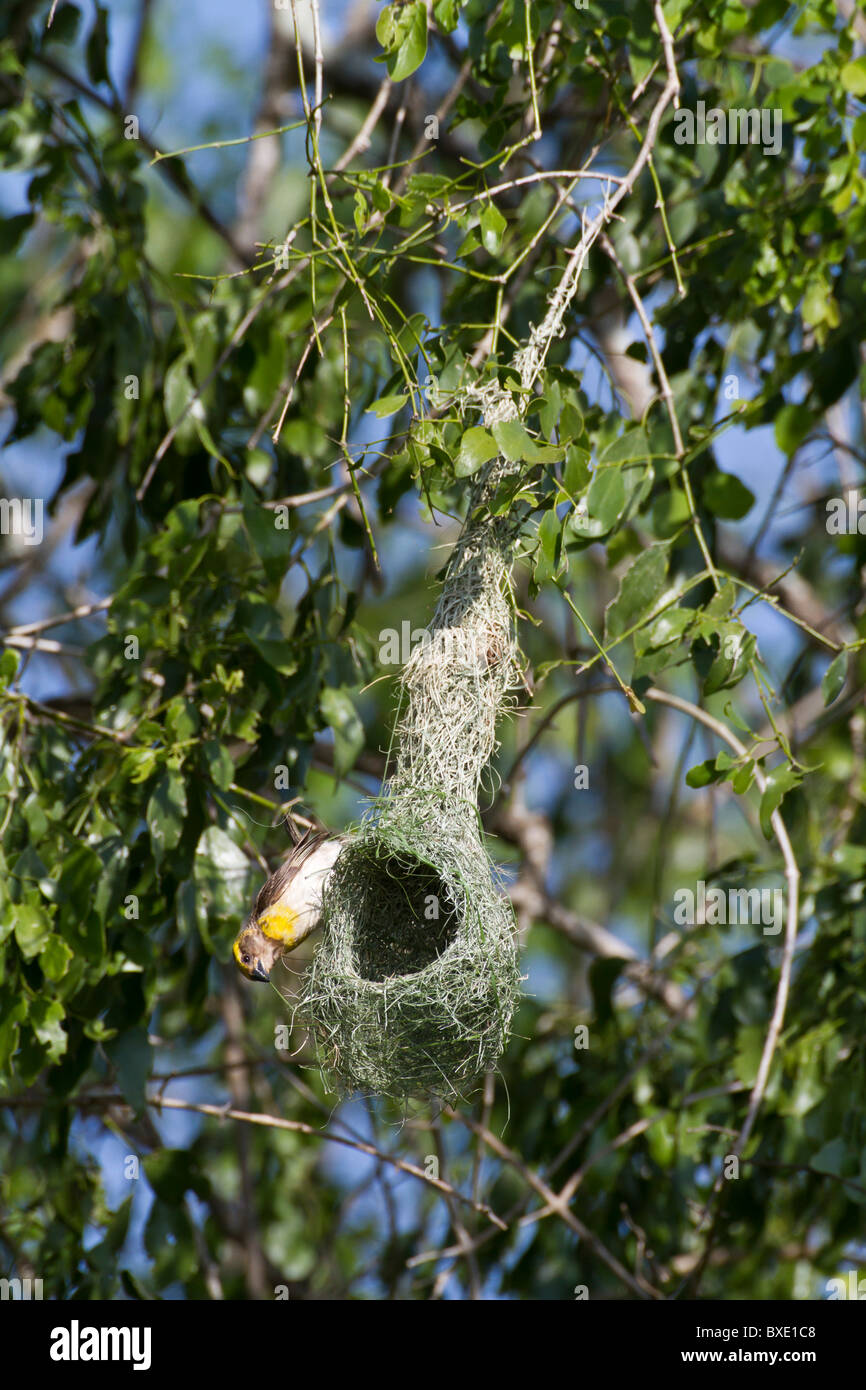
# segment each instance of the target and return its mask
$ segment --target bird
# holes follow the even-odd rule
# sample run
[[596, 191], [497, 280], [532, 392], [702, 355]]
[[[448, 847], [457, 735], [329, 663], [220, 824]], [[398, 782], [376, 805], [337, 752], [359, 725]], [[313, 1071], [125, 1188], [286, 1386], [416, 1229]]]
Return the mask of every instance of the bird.
[[329, 875], [345, 844], [345, 839], [326, 830], [310, 829], [298, 840], [277, 869], [266, 881], [257, 895], [250, 915], [235, 939], [232, 950], [234, 959], [242, 974], [251, 981], [268, 983], [272, 967], [284, 954], [293, 950], [318, 926], [322, 904], [322, 894]]

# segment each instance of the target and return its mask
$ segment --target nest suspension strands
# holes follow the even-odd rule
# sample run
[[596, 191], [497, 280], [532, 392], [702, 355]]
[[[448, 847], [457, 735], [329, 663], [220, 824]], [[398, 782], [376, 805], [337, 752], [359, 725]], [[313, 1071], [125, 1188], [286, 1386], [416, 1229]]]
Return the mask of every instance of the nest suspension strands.
[[[323, 895], [323, 941], [305, 980], [301, 1003], [338, 1087], [403, 1096], [433, 1092], [453, 1098], [461, 1086], [495, 1062], [505, 1045], [519, 985], [511, 906], [497, 888], [478, 822], [477, 797], [481, 774], [496, 745], [496, 723], [519, 679], [510, 574], [519, 529], [488, 506], [502, 479], [527, 465], [498, 457], [481, 470], [425, 643], [416, 649], [403, 671], [396, 770], [357, 836], [340, 855]], [[461, 407], [478, 406], [488, 427], [519, 417], [555, 339], [561, 335], [588, 253], [630, 188], [651, 151], [648, 137], [631, 172], [613, 191], [607, 182], [599, 211], [582, 210], [580, 231], [540, 323], [512, 359], [512, 370], [520, 379], [521, 406], [495, 375], [460, 387]], [[669, 81], [652, 117], [657, 121], [674, 91]]]
[[[323, 941], [304, 981], [301, 1003], [337, 1088], [403, 1097], [433, 1093], [450, 1098], [502, 1055], [518, 993], [519, 977], [510, 903], [498, 889], [478, 824], [477, 797], [482, 772], [496, 746], [496, 725], [520, 679], [510, 577], [519, 527], [491, 512], [489, 504], [502, 480], [527, 466], [498, 457], [485, 466], [474, 485], [468, 511], [425, 642], [416, 647], [402, 674], [396, 772], [332, 871], [323, 897]], [[543, 317], [512, 361], [527, 398], [553, 341], [561, 332], [589, 250], [628, 188], [624, 180], [592, 220], [583, 212], [580, 235]], [[462, 405], [477, 405], [488, 427], [520, 416], [514, 396], [494, 378], [461, 387]]]
[[300, 1006], [319, 1044], [324, 1065], [338, 1089], [404, 1097], [434, 1093], [454, 1099], [470, 1081], [493, 1064], [503, 1051], [519, 987], [513, 916], [483, 844], [477, 807], [480, 778], [496, 746], [496, 724], [520, 678], [510, 577], [516, 529], [503, 518], [492, 517], [483, 505], [509, 465], [500, 460], [490, 465], [474, 489], [467, 522], [456, 545], [432, 622], [402, 671], [395, 771], [330, 874], [323, 902], [323, 940], [304, 981]]

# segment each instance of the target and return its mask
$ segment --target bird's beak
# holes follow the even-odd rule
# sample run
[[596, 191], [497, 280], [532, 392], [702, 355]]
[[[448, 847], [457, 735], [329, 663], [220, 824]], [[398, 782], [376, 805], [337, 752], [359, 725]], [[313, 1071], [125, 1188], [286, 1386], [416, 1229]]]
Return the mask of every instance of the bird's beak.
[[255, 966], [250, 973], [249, 978], [254, 981], [269, 983], [269, 973], [260, 960], [257, 960]]

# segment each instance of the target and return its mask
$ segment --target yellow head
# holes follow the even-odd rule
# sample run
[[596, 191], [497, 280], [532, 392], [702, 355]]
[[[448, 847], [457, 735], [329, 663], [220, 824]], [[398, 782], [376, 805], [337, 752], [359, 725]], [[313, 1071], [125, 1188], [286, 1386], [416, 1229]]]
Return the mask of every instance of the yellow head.
[[242, 973], [251, 981], [268, 982], [271, 969], [283, 952], [294, 948], [302, 938], [297, 931], [298, 914], [285, 907], [274, 907], [260, 917], [256, 923], [251, 918], [235, 940], [232, 950], [235, 961]]

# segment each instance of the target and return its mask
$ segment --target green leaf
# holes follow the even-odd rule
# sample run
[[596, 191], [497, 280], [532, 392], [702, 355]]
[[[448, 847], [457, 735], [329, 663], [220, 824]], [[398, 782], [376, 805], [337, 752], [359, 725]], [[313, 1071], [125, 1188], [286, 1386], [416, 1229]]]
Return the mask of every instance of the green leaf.
[[510, 461], [545, 462], [554, 461], [563, 457], [564, 450], [558, 446], [538, 445], [519, 420], [509, 420], [496, 423], [492, 428], [494, 437], [499, 448], [505, 458]]
[[481, 243], [476, 229], [472, 227], [463, 239], [457, 249], [456, 254], [456, 259], [461, 259], [469, 256], [479, 249]]
[[587, 450], [573, 444], [567, 445], [563, 474], [563, 487], [571, 498], [575, 498], [581, 494], [591, 478], [590, 455]]
[[596, 958], [591, 964], [589, 970], [589, 982], [592, 995], [596, 1026], [603, 1027], [615, 1016], [612, 998], [614, 988], [627, 963], [625, 959], [615, 956], [602, 959]]
[[223, 790], [227, 790], [234, 779], [234, 765], [231, 755], [226, 747], [219, 740], [207, 740], [202, 747], [202, 751], [208, 770], [209, 775], [216, 786]]
[[455, 476], [462, 477], [471, 475], [487, 461], [499, 453], [498, 446], [491, 432], [482, 427], [472, 427], [463, 433], [455, 464]]
[[524, 461], [527, 457], [527, 450], [532, 447], [533, 442], [525, 428], [518, 420], [508, 420], [495, 423], [493, 427], [493, 434], [500, 451], [506, 459], [513, 462]]
[[187, 1190], [196, 1190], [202, 1188], [201, 1177], [195, 1170], [193, 1158], [187, 1150], [165, 1148], [149, 1154], [145, 1157], [143, 1166], [148, 1180], [159, 1198], [174, 1207], [181, 1202]]
[[375, 182], [370, 189], [371, 198], [375, 209], [380, 212], [386, 212], [390, 209], [394, 202], [394, 196], [389, 188], [387, 188], [380, 182]]
[[809, 1166], [819, 1172], [841, 1177], [846, 1175], [849, 1159], [848, 1151], [845, 1143], [842, 1138], [837, 1137], [824, 1144], [812, 1158]]
[[544, 515], [538, 529], [539, 539], [542, 551], [552, 566], [556, 558], [557, 545], [561, 532], [561, 526], [555, 510], [550, 509]]
[[165, 725], [167, 737], [172, 741], [178, 743], [183, 742], [194, 737], [200, 728], [200, 717], [198, 711], [192, 701], [179, 695], [171, 700], [165, 709]]
[[844, 64], [839, 75], [842, 85], [848, 92], [857, 97], [863, 97], [866, 93], [866, 57], [860, 57]]
[[[804, 323], [813, 327], [826, 324], [831, 327], [837, 327], [840, 320], [838, 306], [826, 279], [819, 275], [810, 282], [803, 299], [801, 313]], [[839, 197], [847, 197], [846, 193]]]
[[107, 61], [108, 43], [107, 12], [103, 6], [97, 4], [95, 21], [86, 45], [86, 57], [88, 73], [92, 82], [98, 84], [109, 81], [109, 75]]
[[737, 1038], [737, 1045], [734, 1058], [735, 1074], [742, 1085], [749, 1088], [753, 1086], [756, 1079], [764, 1047], [765, 1031], [760, 1025], [750, 1024], [740, 1028]]
[[782, 407], [776, 417], [774, 425], [774, 433], [777, 445], [782, 452], [789, 456], [794, 454], [812, 427], [813, 419], [811, 411], [804, 404], [787, 404]]
[[149, 1042], [147, 1030], [142, 1026], [127, 1029], [104, 1046], [107, 1057], [117, 1070], [118, 1085], [125, 1098], [137, 1113], [143, 1110], [146, 1102], [145, 1084], [151, 1072], [153, 1061], [153, 1050]]
[[673, 1115], [665, 1115], [663, 1119], [651, 1125], [647, 1135], [647, 1146], [652, 1159], [659, 1167], [669, 1168], [674, 1165], [677, 1155], [676, 1132], [676, 1122]]
[[238, 603], [236, 612], [237, 624], [268, 665], [283, 675], [293, 675], [298, 666], [296, 647], [284, 637], [278, 615], [272, 604], [251, 592], [248, 597]]
[[130, 1300], [145, 1301], [154, 1301], [154, 1295], [150, 1293], [142, 1281], [127, 1269], [120, 1269], [119, 1275], [123, 1289], [128, 1296]]
[[659, 614], [641, 636], [643, 640], [642, 644], [649, 650], [654, 650], [665, 646], [681, 638], [686, 629], [695, 617], [694, 610], [672, 607]]
[[406, 404], [408, 398], [404, 395], [388, 395], [377, 400], [370, 405], [365, 413], [373, 413], [378, 418], [386, 418], [394, 415]]
[[647, 459], [651, 453], [646, 433], [642, 427], [638, 426], [629, 429], [622, 435], [612, 441], [599, 455], [599, 465], [618, 464]]
[[30, 1007], [29, 1018], [34, 1033], [39, 1042], [48, 1049], [48, 1055], [51, 1062], [56, 1062], [65, 1054], [68, 1044], [68, 1037], [61, 1024], [65, 1016], [65, 1010], [58, 1001], [41, 997], [33, 1000]]
[[530, 414], [537, 408], [542, 430], [545, 436], [549, 438], [558, 422], [563, 408], [562, 392], [559, 383], [554, 380], [546, 383], [542, 394], [530, 408]]
[[194, 862], [194, 878], [199, 894], [199, 905], [207, 916], [238, 917], [248, 912], [257, 872], [243, 851], [220, 826], [211, 825], [203, 832], [197, 844]]
[[6, 648], [0, 656], [0, 690], [6, 689], [14, 678], [17, 673], [20, 662], [19, 653], [14, 649]]
[[741, 767], [739, 767], [730, 780], [734, 791], [739, 795], [744, 794], [749, 788], [754, 780], [755, 772], [755, 761], [749, 760]]
[[534, 574], [535, 582], [542, 583], [553, 577], [559, 566], [561, 555], [562, 524], [559, 519], [554, 508], [550, 508], [544, 515], [538, 527], [539, 549], [536, 555]]
[[709, 511], [719, 518], [726, 520], [739, 520], [746, 516], [753, 505], [755, 500], [753, 493], [734, 475], [716, 471], [705, 476], [702, 486], [702, 493], [704, 502]]
[[344, 689], [326, 689], [321, 694], [319, 703], [323, 717], [334, 733], [334, 765], [337, 775], [342, 777], [351, 769], [364, 745], [365, 737], [364, 729], [350, 698]]
[[489, 500], [487, 506], [491, 515], [498, 516], [511, 511], [520, 503], [527, 503], [529, 507], [534, 507], [537, 503], [537, 498], [531, 489], [525, 487], [520, 476], [512, 474], [501, 480], [494, 494]]
[[58, 981], [65, 975], [70, 961], [73, 957], [73, 953], [61, 936], [51, 935], [40, 953], [39, 962], [45, 976], [52, 981]]
[[437, 25], [445, 32], [453, 32], [459, 21], [459, 15], [460, 5], [459, 0], [434, 0], [433, 13]]
[[654, 500], [651, 513], [653, 531], [660, 537], [670, 537], [688, 521], [690, 515], [687, 497], [680, 487], [671, 487]]
[[198, 439], [196, 423], [204, 421], [204, 406], [198, 397], [190, 376], [188, 362], [185, 356], [180, 356], [166, 370], [163, 389], [164, 404], [166, 420], [170, 426], [177, 426], [174, 442], [180, 452], [187, 453], [197, 445]]
[[166, 771], [160, 779], [147, 804], [146, 817], [157, 863], [161, 861], [167, 851], [176, 848], [180, 840], [187, 812], [187, 802], [185, 782], [181, 774], [175, 771]]
[[620, 467], [612, 465], [598, 468], [594, 473], [587, 496], [587, 507], [589, 515], [601, 524], [604, 531], [610, 530], [615, 524], [625, 507], [626, 499], [625, 487]]
[[715, 759], [708, 759], [690, 768], [685, 777], [687, 786], [697, 789], [720, 781], [724, 775], [723, 771], [716, 766]]
[[748, 734], [754, 739], [755, 735], [752, 732], [749, 725], [738, 712], [730, 699], [725, 704], [724, 711], [725, 717], [737, 728]]
[[0, 1014], [0, 1067], [5, 1073], [9, 1071], [13, 1056], [18, 1047], [19, 1041], [20, 1025], [27, 1019], [27, 1001], [20, 996], [11, 1007], [7, 1007], [5, 1013]]
[[48, 943], [51, 935], [51, 920], [47, 913], [37, 905], [29, 903], [19, 903], [12, 905], [15, 939], [21, 953], [28, 960], [38, 955]]
[[763, 833], [768, 840], [772, 838], [773, 832], [771, 821], [772, 814], [781, 804], [787, 792], [798, 785], [802, 779], [801, 771], [784, 762], [768, 773], [765, 787], [760, 804], [760, 820]]
[[736, 601], [736, 587], [730, 580], [724, 580], [719, 589], [705, 606], [703, 612], [708, 616], [715, 618], [726, 618], [731, 613]]
[[392, 81], [399, 82], [412, 74], [425, 59], [427, 47], [427, 12], [424, 0], [414, 0], [408, 4], [391, 4], [382, 11], [376, 23], [376, 36], [385, 51], [388, 71]]
[[507, 227], [506, 219], [493, 204], [489, 203], [484, 208], [480, 217], [480, 224], [483, 246], [492, 255], [497, 254], [501, 248], [502, 238]]
[[702, 669], [704, 694], [708, 695], [737, 684], [743, 677], [756, 651], [756, 637], [740, 623], [733, 621], [723, 621], [714, 626], [718, 639], [718, 650], [709, 663], [709, 669]]
[[845, 683], [847, 672], [847, 651], [842, 651], [833, 659], [825, 672], [821, 682], [822, 693], [825, 707], [831, 704], [839, 695]]
[[669, 555], [668, 543], [659, 543], [652, 546], [637, 557], [622, 578], [618, 594], [608, 606], [605, 615], [605, 628], [607, 639], [611, 640], [620, 636], [649, 614], [660, 598], [665, 587]]
[[[410, 316], [402, 325], [396, 337], [397, 344], [404, 354], [410, 356], [423, 346], [424, 339], [429, 327], [429, 321], [424, 313], [417, 313]], [[381, 185], [374, 184], [374, 189]], [[442, 183], [448, 183], [443, 178]]]
[[272, 580], [281, 580], [286, 571], [290, 557], [291, 532], [286, 528], [278, 528], [276, 511], [264, 505], [244, 478], [241, 484], [241, 491], [244, 523], [253, 553], [261, 559], [267, 577]]
[[140, 784], [148, 780], [157, 766], [157, 755], [154, 750], [145, 748], [128, 750], [123, 757], [123, 773], [133, 783]]
[[575, 405], [567, 401], [563, 405], [558, 422], [558, 433], [560, 442], [567, 442], [578, 438], [582, 435], [584, 427], [583, 417]]

